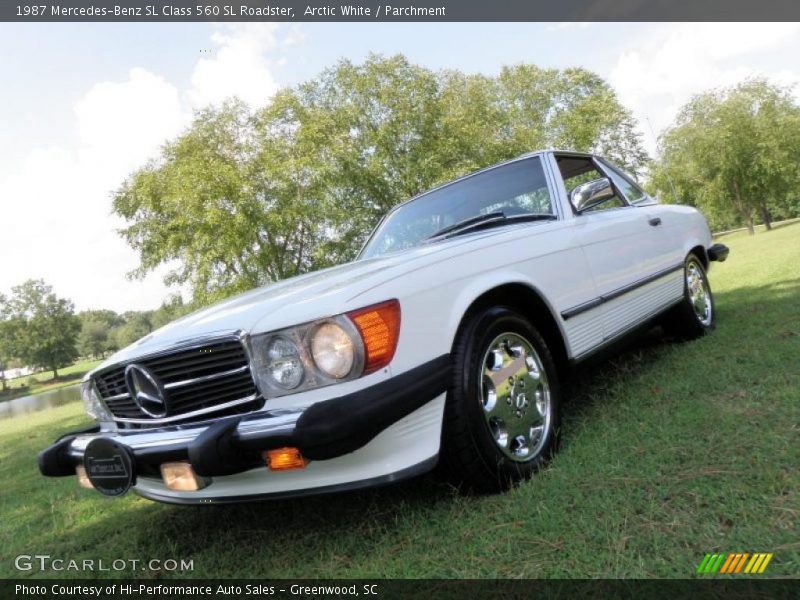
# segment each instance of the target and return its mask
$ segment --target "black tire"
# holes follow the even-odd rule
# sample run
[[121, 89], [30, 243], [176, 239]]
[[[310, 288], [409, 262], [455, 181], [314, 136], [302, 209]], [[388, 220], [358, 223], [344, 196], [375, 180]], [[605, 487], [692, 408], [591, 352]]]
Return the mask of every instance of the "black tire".
[[[694, 253], [686, 257], [683, 273], [684, 287], [684, 295], [683, 300], [664, 315], [662, 325], [667, 332], [682, 340], [691, 340], [701, 337], [714, 329], [716, 322], [716, 311], [713, 295], [706, 271], [701, 260]], [[706, 295], [708, 311], [707, 315], [700, 308], [696, 309], [689, 283], [691, 272], [697, 273], [699, 283], [703, 286]], [[704, 316], [700, 316], [702, 311]]]
[[[492, 307], [473, 315], [461, 328], [456, 339], [452, 355], [454, 361], [452, 386], [447, 395], [442, 436], [441, 462], [449, 478], [460, 487], [479, 492], [501, 491], [531, 476], [552, 454], [557, 445], [560, 426], [559, 411], [561, 395], [555, 363], [544, 339], [528, 321], [517, 313], [503, 307]], [[494, 392], [506, 386], [507, 393], [495, 393], [496, 409], [506, 416], [508, 411], [515, 412], [509, 419], [508, 435], [527, 429], [527, 433], [509, 440], [504, 450], [496, 439], [503, 436], [498, 429], [492, 430], [489, 421], [499, 417], [492, 417], [485, 400], [486, 388]], [[507, 348], [497, 370], [498, 386], [490, 379], [487, 384], [486, 361], [497, 361], [498, 349], [490, 356], [490, 348]], [[509, 457], [514, 445], [528, 435], [530, 456]], [[529, 365], [530, 349], [536, 353], [536, 368], [513, 368], [521, 356], [524, 365]], [[532, 422], [543, 419], [541, 437], [537, 437]], [[540, 407], [545, 404], [544, 398], [548, 399], [547, 416], [542, 416]], [[519, 416], [518, 402], [526, 403], [526, 392], [530, 399]], [[517, 444], [517, 451], [525, 451], [525, 443]], [[532, 379], [531, 373], [539, 373], [540, 380]]]

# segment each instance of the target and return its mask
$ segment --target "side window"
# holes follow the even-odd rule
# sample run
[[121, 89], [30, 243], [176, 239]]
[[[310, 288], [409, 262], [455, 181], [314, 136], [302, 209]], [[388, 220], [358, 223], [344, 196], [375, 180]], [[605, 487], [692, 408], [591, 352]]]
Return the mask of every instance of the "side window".
[[[555, 157], [568, 194], [569, 195], [575, 187], [586, 182], [601, 178], [606, 177], [606, 174], [600, 171], [595, 163], [591, 158], [567, 155], [564, 155]], [[584, 212], [596, 212], [627, 206], [625, 200], [617, 194], [604, 202]]]
[[602, 160], [602, 166], [607, 172], [610, 179], [617, 189], [621, 191], [629, 203], [633, 204], [646, 198], [645, 193], [632, 180], [617, 169], [606, 162]]

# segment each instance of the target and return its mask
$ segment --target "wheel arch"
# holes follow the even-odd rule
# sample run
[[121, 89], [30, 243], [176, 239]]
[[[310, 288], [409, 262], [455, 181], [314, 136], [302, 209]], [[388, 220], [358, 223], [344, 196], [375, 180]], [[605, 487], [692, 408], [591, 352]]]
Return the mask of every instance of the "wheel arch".
[[697, 245], [690, 248], [686, 254], [686, 258], [693, 253], [699, 259], [704, 269], [708, 272], [709, 266], [709, 260], [706, 247], [702, 245]]
[[504, 306], [519, 313], [531, 322], [539, 331], [547, 343], [558, 370], [559, 377], [563, 379], [570, 369], [570, 365], [565, 336], [552, 309], [541, 293], [527, 282], [510, 281], [503, 283], [498, 283], [480, 292], [461, 313], [461, 317], [453, 332], [451, 347], [455, 344], [460, 331], [476, 313], [493, 306]]

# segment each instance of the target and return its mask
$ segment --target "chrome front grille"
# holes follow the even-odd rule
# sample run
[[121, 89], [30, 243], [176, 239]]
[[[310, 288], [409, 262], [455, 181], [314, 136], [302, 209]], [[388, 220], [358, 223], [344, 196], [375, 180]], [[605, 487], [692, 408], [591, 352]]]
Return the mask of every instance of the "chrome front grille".
[[[117, 422], [144, 425], [187, 422], [252, 411], [262, 406], [263, 402], [254, 383], [246, 350], [238, 338], [231, 337], [192, 344], [111, 367], [95, 375], [94, 380], [98, 392]], [[168, 410], [164, 418], [154, 418], [142, 411], [132, 396], [126, 384], [125, 370], [128, 365], [134, 363], [146, 368], [162, 385]]]

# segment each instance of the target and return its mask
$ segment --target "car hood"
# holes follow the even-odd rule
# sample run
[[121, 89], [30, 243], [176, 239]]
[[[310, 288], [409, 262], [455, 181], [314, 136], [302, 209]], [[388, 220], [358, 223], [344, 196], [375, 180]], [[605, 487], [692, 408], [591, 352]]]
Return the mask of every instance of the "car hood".
[[[270, 329], [286, 327], [343, 312], [353, 307], [347, 306], [347, 301], [366, 289], [398, 275], [398, 271], [407, 272], [427, 256], [440, 253], [443, 248], [431, 245], [397, 253], [386, 257], [356, 261], [287, 279], [240, 294], [182, 317], [151, 333], [111, 356], [97, 369], [160, 351], [182, 342], [200, 337], [230, 334], [234, 332], [259, 333]], [[266, 320], [272, 322], [275, 327], [259, 327], [259, 323]]]
[[425, 266], [463, 254], [466, 246], [481, 245], [481, 240], [511, 234], [520, 227], [514, 226], [453, 238], [433, 244], [428, 244], [376, 258], [356, 261], [280, 281], [230, 298], [187, 315], [155, 331], [111, 356], [95, 370], [100, 370], [108, 366], [158, 352], [180, 343], [197, 338], [228, 335], [235, 332], [255, 334], [295, 325], [359, 308], [358, 296], [366, 290]]
[[[253, 332], [258, 322], [266, 316], [281, 312], [296, 313], [310, 302], [336, 294], [377, 272], [391, 265], [393, 261], [383, 260], [369, 260], [352, 262], [315, 272], [290, 278], [240, 294], [182, 317], [151, 333], [110, 357], [107, 363], [111, 364], [158, 351], [180, 342], [204, 336], [226, 335], [235, 332]], [[287, 320], [284, 326], [293, 325]]]

